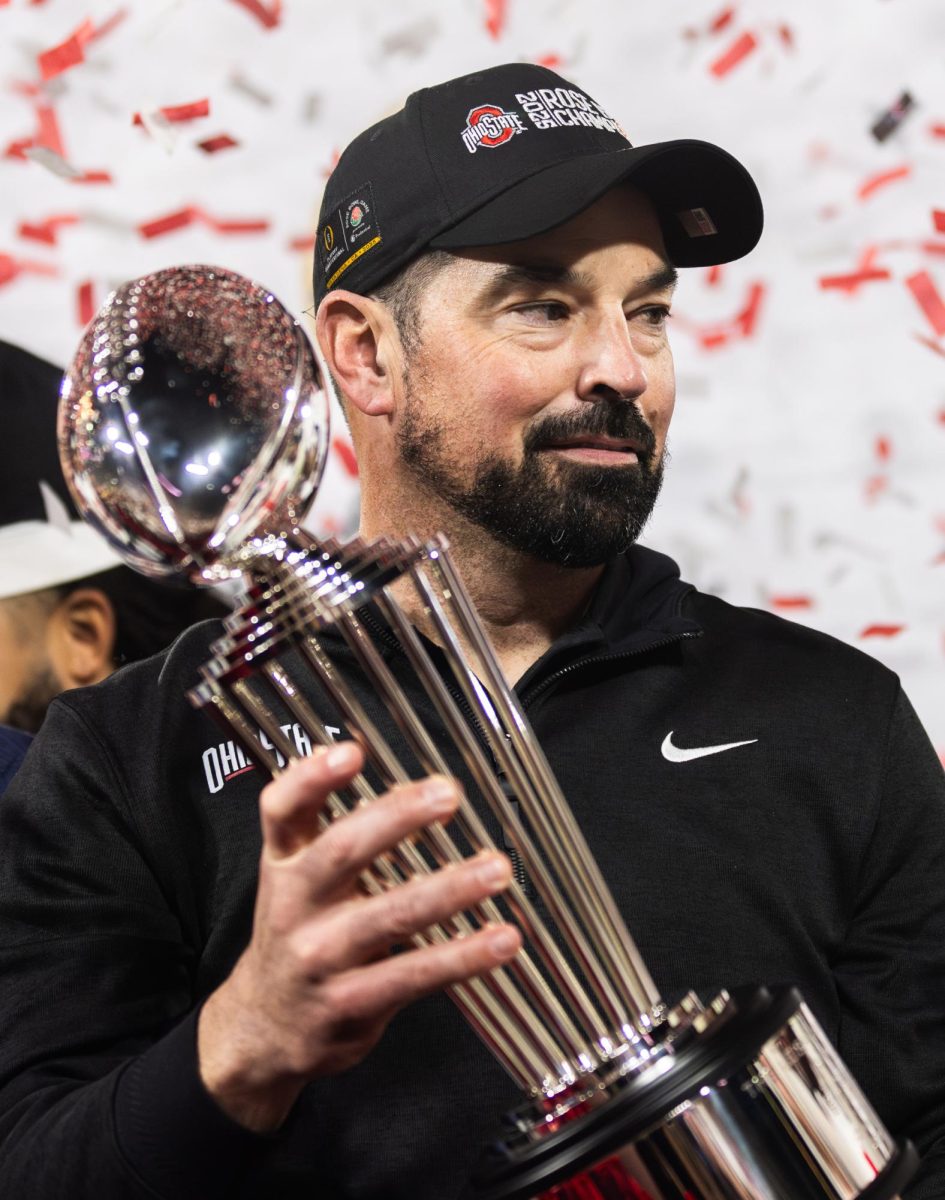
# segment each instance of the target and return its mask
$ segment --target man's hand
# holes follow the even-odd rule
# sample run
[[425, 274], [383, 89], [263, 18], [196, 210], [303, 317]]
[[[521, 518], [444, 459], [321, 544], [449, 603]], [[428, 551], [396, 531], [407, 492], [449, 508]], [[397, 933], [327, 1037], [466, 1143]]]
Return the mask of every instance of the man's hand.
[[252, 939], [227, 980], [206, 1000], [198, 1025], [198, 1052], [202, 1080], [223, 1110], [245, 1127], [261, 1132], [279, 1127], [307, 1080], [354, 1066], [372, 1049], [395, 1013], [410, 1001], [509, 961], [521, 946], [520, 934], [510, 925], [485, 928], [466, 938], [389, 955], [392, 946], [503, 889], [511, 881], [511, 863], [501, 854], [482, 855], [376, 896], [367, 896], [358, 885], [358, 874], [381, 853], [435, 820], [448, 821], [460, 803], [458, 785], [440, 776], [399, 787], [319, 831], [319, 816], [331, 791], [344, 787], [364, 765], [359, 747], [343, 742], [296, 763], [263, 790], [260, 801], [263, 843]]

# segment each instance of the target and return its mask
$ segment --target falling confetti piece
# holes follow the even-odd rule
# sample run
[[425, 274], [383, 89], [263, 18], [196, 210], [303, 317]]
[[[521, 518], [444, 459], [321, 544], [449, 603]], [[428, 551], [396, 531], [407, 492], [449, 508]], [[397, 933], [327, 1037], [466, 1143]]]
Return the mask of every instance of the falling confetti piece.
[[21, 274], [34, 274], [54, 277], [59, 274], [58, 269], [50, 264], [37, 262], [31, 260], [17, 259], [13, 256], [0, 252], [0, 286], [4, 285], [13, 281]]
[[810, 609], [814, 607], [814, 601], [809, 595], [777, 595], [770, 597], [769, 602], [770, 606], [777, 609], [786, 610], [792, 610]]
[[195, 221], [196, 213], [193, 208], [186, 208], [148, 222], [138, 224], [138, 231], [141, 236], [147, 239], [151, 239], [190, 225]]
[[709, 30], [712, 34], [721, 32], [729, 26], [734, 19], [736, 11], [734, 7], [726, 7], [719, 14], [710, 21]]
[[[166, 121], [172, 123], [186, 122], [194, 119], [208, 116], [210, 111], [210, 103], [208, 97], [200, 100], [185, 104], [161, 107], [148, 114], [151, 118], [157, 113]], [[136, 112], [133, 117], [132, 124], [136, 126], [143, 126], [145, 122], [141, 113]]]
[[874, 451], [877, 459], [884, 462], [889, 460], [892, 455], [892, 446], [891, 441], [888, 437], [880, 435], [876, 439], [874, 445]]
[[91, 37], [94, 28], [91, 20], [86, 19], [77, 30], [61, 43], [39, 54], [37, 59], [42, 80], [47, 81], [84, 61], [84, 47]]
[[894, 637], [903, 632], [906, 626], [902, 624], [891, 624], [875, 623], [865, 627], [859, 635], [860, 638], [881, 637], [890, 638]]
[[90, 322], [95, 314], [96, 308], [93, 291], [93, 285], [91, 281], [84, 281], [77, 286], [77, 314], [79, 324], [84, 327]]
[[826, 290], [841, 290], [851, 294], [859, 290], [860, 286], [869, 282], [889, 280], [892, 276], [890, 270], [879, 268], [874, 268], [857, 271], [846, 275], [827, 276], [821, 277], [818, 282], [821, 289]]
[[233, 2], [244, 8], [254, 16], [267, 29], [275, 28], [280, 22], [282, 9], [282, 0], [272, 0], [268, 5], [259, 0], [233, 0]]
[[211, 154], [216, 153], [220, 151], [238, 146], [239, 142], [227, 134], [221, 134], [210, 138], [205, 139], [196, 143], [197, 147], [206, 153]]
[[56, 245], [60, 228], [77, 224], [81, 218], [74, 214], [57, 214], [49, 217], [42, 221], [34, 223], [25, 221], [21, 222], [18, 227], [18, 236], [51, 245]]
[[38, 163], [54, 174], [73, 183], [109, 183], [113, 181], [109, 172], [101, 170], [81, 170], [70, 163], [60, 154], [54, 152], [45, 146], [37, 145], [26, 148], [24, 152], [25, 157]]
[[730, 47], [711, 64], [709, 70], [711, 74], [717, 78], [721, 78], [727, 75], [758, 46], [757, 38], [750, 31], [746, 31], [735, 40]]
[[147, 239], [152, 239], [188, 226], [196, 222], [203, 223], [218, 233], [226, 235], [233, 234], [260, 233], [269, 230], [270, 222], [266, 219], [240, 219], [218, 218], [195, 206], [190, 206], [148, 222], [140, 223], [137, 228], [140, 235]]
[[504, 30], [507, 18], [508, 0], [485, 0], [485, 15], [484, 24], [487, 31], [493, 39], [498, 40]]
[[335, 437], [332, 442], [332, 448], [337, 454], [347, 473], [353, 477], [357, 477], [359, 473], [358, 463], [353, 448], [350, 443], [339, 437]]
[[871, 133], [878, 142], [885, 142], [899, 127], [905, 118], [915, 105], [915, 101], [908, 91], [904, 91], [890, 107], [880, 115], [871, 127]]
[[945, 233], [945, 210], [932, 209], [933, 224], [936, 232]]
[[935, 333], [939, 337], [945, 336], [945, 304], [928, 272], [920, 271], [907, 278], [905, 282], [925, 314]]
[[892, 183], [910, 177], [912, 169], [909, 164], [904, 165], [877, 173], [870, 176], [861, 184], [857, 191], [857, 198], [862, 201], [867, 199], [884, 187]]

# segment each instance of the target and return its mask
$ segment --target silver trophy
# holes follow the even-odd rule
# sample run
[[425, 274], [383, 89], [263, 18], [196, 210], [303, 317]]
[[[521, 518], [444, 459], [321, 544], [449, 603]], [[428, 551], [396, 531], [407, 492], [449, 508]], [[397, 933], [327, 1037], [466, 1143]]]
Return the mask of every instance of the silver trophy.
[[[165, 270], [128, 283], [111, 295], [86, 332], [63, 385], [58, 438], [65, 472], [79, 507], [131, 566], [147, 574], [206, 584], [238, 579], [244, 594], [188, 697], [223, 722], [258, 765], [273, 774], [301, 752], [284, 731], [287, 715], [316, 746], [330, 741], [314, 696], [327, 696], [367, 755], [366, 771], [329, 800], [326, 824], [396, 784], [425, 773], [448, 773], [458, 754], [476, 786], [455, 817], [377, 859], [361, 878], [366, 892], [379, 893], [495, 845], [483, 820], [488, 809], [508, 835], [520, 871], [507, 891], [415, 936], [417, 946], [463, 936], [486, 924], [513, 920], [523, 932], [523, 948], [511, 964], [449, 989], [454, 1002], [524, 1094], [468, 1193], [479, 1200], [892, 1200], [915, 1171], [915, 1150], [891, 1138], [796, 990], [754, 988], [701, 1001], [692, 993], [671, 1007], [662, 1001], [520, 707], [506, 683], [442, 536], [426, 541], [316, 541], [299, 527], [320, 480], [328, 439], [328, 403], [311, 345], [296, 322], [266, 289], [219, 267], [191, 266]], [[329, 653], [339, 643], [355, 660], [389, 715], [386, 732], [369, 714]], [[402, 587], [415, 590], [436, 631], [436, 647], [415, 632], [396, 597]], [[450, 749], [432, 738], [407, 693], [422, 695], [450, 736]], [[409, 687], [388, 666], [392, 643], [414, 676]], [[553, 927], [538, 915], [530, 888], [540, 895]]]

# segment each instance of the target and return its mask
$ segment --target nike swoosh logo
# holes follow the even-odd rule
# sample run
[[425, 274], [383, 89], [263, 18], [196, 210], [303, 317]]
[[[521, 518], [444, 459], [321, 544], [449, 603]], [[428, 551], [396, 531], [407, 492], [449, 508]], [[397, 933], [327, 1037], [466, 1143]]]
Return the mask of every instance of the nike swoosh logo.
[[663, 757], [671, 762], [680, 763], [719, 753], [742, 746], [756, 743], [759, 739], [753, 739], [711, 746], [683, 749], [672, 744], [673, 731], [670, 731], [662, 743], [661, 750]]

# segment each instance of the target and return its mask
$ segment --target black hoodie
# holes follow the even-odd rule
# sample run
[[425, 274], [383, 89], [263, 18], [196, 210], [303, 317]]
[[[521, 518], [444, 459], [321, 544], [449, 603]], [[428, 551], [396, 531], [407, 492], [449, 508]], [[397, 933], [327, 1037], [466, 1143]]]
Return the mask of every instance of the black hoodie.
[[[520, 1097], [446, 997], [434, 996], [401, 1012], [367, 1061], [342, 1075], [309, 1084], [280, 1132], [264, 1137], [244, 1132], [221, 1113], [198, 1082], [194, 1035], [200, 1003], [226, 978], [249, 936], [260, 842], [256, 807], [261, 777], [226, 736], [183, 698], [219, 629], [207, 623], [182, 636], [170, 651], [57, 701], [0, 810], [0, 1194], [38, 1200], [293, 1198], [312, 1200], [448, 1200], [459, 1195], [485, 1141]], [[915, 1140], [926, 1158], [909, 1200], [945, 1197], [945, 776], [894, 675], [856, 649], [768, 614], [736, 608], [684, 585], [668, 558], [638, 547], [610, 566], [583, 621], [528, 671], [516, 690], [664, 998], [757, 982], [797, 984], [892, 1132]], [[351, 678], [379, 721], [384, 716], [352, 670]], [[684, 750], [731, 747], [692, 758]]]

